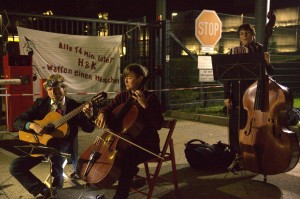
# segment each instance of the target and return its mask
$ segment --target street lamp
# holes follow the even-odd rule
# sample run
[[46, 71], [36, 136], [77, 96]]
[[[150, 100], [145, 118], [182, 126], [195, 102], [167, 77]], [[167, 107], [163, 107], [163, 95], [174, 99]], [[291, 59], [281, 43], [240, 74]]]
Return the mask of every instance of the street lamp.
[[47, 11], [42, 14], [45, 15], [52, 16], [53, 14], [54, 13], [50, 10]]
[[173, 18], [179, 14], [177, 13], [171, 13], [171, 19], [173, 22]]

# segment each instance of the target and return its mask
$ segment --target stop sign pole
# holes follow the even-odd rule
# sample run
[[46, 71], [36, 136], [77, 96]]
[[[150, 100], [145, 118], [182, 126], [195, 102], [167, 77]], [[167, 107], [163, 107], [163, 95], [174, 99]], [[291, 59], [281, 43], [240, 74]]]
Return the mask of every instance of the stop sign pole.
[[197, 18], [196, 17], [195, 24], [195, 35], [197, 39], [198, 39], [202, 46], [202, 52], [212, 52], [214, 47], [220, 39], [221, 38], [222, 30], [222, 23], [216, 12], [212, 10], [203, 10]]

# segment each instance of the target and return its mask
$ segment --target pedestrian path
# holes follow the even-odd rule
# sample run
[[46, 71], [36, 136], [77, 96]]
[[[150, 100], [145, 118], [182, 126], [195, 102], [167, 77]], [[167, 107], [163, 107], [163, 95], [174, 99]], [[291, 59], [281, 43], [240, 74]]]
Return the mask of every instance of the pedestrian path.
[[[286, 173], [271, 176], [267, 176], [267, 182], [263, 182], [263, 176], [246, 171], [238, 172], [237, 174], [224, 172], [220, 173], [207, 171], [198, 171], [189, 167], [184, 153], [185, 143], [192, 139], [200, 139], [211, 144], [219, 142], [228, 143], [228, 134], [227, 127], [178, 119], [173, 138], [175, 150], [177, 171], [179, 181], [180, 195], [180, 199], [217, 199], [258, 198], [283, 199], [300, 198], [300, 167], [299, 162], [294, 169]], [[15, 156], [1, 149], [0, 152], [0, 199], [32, 199], [32, 197], [15, 179], [11, 177], [8, 171], [8, 166], [10, 162]], [[65, 180], [64, 189], [59, 194], [62, 199], [89, 198], [95, 198], [97, 194], [104, 193], [107, 199], [112, 199], [116, 187], [115, 185], [110, 189], [106, 190], [102, 190], [90, 188], [84, 189], [85, 182], [78, 180], [74, 182], [78, 185], [74, 187]], [[160, 181], [154, 191], [153, 198], [168, 199], [172, 198], [173, 190], [173, 185]], [[81, 154], [94, 140], [96, 136], [101, 134], [101, 130], [97, 129], [90, 134], [79, 131], [79, 150]], [[49, 166], [46, 162], [32, 169], [40, 179], [46, 179], [49, 170]], [[170, 165], [166, 164], [162, 167], [162, 172], [164, 176], [171, 176], [171, 172]], [[17, 133], [1, 134], [0, 139], [7, 139], [12, 138], [18, 134]], [[128, 199], [138, 199], [143, 197], [138, 194], [131, 194]], [[72, 173], [71, 165], [67, 165], [65, 169], [66, 174]], [[164, 132], [160, 133], [162, 140]]]

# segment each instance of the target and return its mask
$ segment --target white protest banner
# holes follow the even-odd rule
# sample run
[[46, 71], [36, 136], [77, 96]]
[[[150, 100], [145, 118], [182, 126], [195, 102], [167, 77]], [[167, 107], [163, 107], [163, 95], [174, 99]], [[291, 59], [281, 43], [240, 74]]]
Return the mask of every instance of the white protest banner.
[[[29, 51], [33, 51], [33, 64], [34, 70], [38, 77], [39, 78], [45, 79], [52, 74], [61, 74], [65, 79], [68, 93], [96, 93], [104, 91], [107, 92], [116, 92], [120, 91], [120, 55], [119, 50], [121, 45], [122, 35], [112, 36], [93, 36], [71, 35], [46, 32], [19, 27], [17, 28], [20, 42], [20, 53], [23, 55], [27, 55]], [[83, 95], [78, 96], [71, 96], [71, 97], [81, 101], [85, 101], [91, 98], [91, 96]]]

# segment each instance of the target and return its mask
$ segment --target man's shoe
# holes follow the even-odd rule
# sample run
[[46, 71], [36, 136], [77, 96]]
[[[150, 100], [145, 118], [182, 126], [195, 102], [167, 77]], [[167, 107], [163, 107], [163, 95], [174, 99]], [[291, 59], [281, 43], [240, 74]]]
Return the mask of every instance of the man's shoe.
[[41, 193], [41, 195], [45, 198], [49, 198], [51, 195], [51, 193], [49, 188], [47, 188], [43, 189], [43, 191]]
[[69, 178], [73, 180], [75, 180], [80, 179], [80, 178], [75, 171], [74, 172], [70, 174]]
[[63, 188], [64, 180], [64, 179], [59, 177], [55, 177], [53, 181], [52, 186], [53, 187], [57, 190], [61, 190]]
[[105, 196], [103, 195], [96, 195], [96, 199], [105, 199]]
[[58, 198], [57, 195], [56, 189], [54, 188], [52, 188], [52, 195], [50, 189], [48, 188], [44, 188], [42, 192], [36, 197], [34, 198], [37, 199], [54, 199]]

